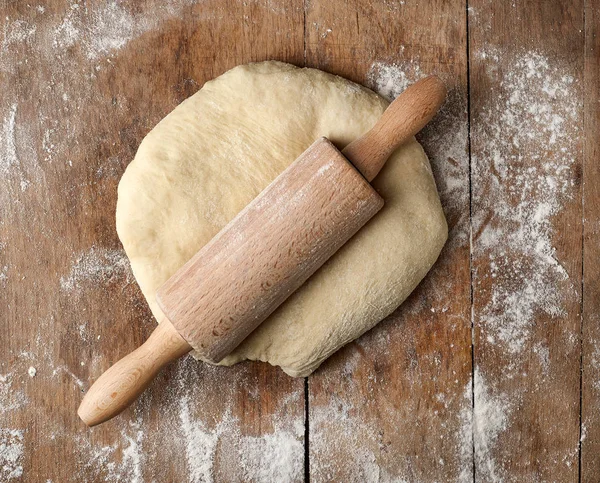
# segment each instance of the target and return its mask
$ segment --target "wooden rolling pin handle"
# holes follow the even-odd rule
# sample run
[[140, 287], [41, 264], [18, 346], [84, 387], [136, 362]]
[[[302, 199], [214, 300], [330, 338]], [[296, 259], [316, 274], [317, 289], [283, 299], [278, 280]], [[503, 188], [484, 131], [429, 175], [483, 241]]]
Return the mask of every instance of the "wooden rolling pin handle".
[[427, 124], [440, 108], [446, 98], [446, 89], [444, 83], [436, 76], [429, 76], [411, 85], [392, 102], [372, 129], [358, 139], [352, 142], [343, 149], [342, 153], [363, 175], [369, 182], [374, 179], [394, 150], [417, 133]]
[[78, 415], [87, 426], [94, 426], [114, 417], [128, 407], [146, 388], [161, 368], [191, 351], [191, 347], [179, 334], [170, 322], [165, 318], [152, 333], [144, 344], [120, 360], [101, 375], [86, 394], [78, 409]]

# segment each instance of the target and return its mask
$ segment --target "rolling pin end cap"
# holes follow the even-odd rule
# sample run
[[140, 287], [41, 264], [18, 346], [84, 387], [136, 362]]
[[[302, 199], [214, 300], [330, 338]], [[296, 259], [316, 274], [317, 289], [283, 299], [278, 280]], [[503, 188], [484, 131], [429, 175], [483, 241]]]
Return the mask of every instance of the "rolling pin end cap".
[[80, 405], [77, 411], [77, 414], [80, 419], [87, 425], [85, 426], [92, 427], [99, 423], [98, 422], [93, 420], [90, 413], [86, 409], [85, 399]]

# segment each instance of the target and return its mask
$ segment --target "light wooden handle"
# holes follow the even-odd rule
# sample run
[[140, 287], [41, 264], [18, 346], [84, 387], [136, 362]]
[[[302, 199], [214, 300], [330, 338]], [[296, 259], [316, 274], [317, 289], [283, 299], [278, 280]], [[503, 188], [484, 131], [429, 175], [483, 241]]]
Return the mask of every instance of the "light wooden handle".
[[442, 81], [436, 76], [429, 76], [411, 85], [392, 102], [372, 129], [358, 139], [349, 144], [342, 152], [347, 159], [359, 170], [368, 181], [372, 181], [379, 172], [391, 154], [395, 149], [417, 133], [427, 124], [440, 108], [446, 98], [446, 88]]
[[189, 352], [192, 348], [180, 335], [168, 320], [164, 319], [152, 333], [144, 344], [120, 360], [101, 375], [88, 391], [78, 409], [78, 415], [87, 426], [94, 426], [114, 417], [128, 407], [146, 388], [161, 368]]

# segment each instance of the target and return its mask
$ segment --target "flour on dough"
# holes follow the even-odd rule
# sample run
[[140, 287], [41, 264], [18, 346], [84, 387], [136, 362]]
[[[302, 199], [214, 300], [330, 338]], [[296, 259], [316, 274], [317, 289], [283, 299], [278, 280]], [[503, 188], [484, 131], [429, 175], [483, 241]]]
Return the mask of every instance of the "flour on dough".
[[[130, 260], [133, 272], [156, 319], [164, 317], [154, 299], [155, 290], [190, 258], [318, 137], [325, 136], [341, 148], [368, 130], [382, 114], [388, 103], [373, 92], [349, 81], [314, 69], [302, 68], [278, 62], [262, 62], [236, 67], [206, 84], [161, 121], [144, 139], [118, 185], [117, 231]], [[398, 307], [424, 277], [437, 258], [447, 238], [447, 227], [428, 160], [420, 145], [413, 139], [395, 152], [373, 184], [387, 204], [375, 217], [221, 363], [229, 365], [246, 359], [267, 361], [293, 376], [304, 376], [312, 372], [332, 353], [368, 330]]]

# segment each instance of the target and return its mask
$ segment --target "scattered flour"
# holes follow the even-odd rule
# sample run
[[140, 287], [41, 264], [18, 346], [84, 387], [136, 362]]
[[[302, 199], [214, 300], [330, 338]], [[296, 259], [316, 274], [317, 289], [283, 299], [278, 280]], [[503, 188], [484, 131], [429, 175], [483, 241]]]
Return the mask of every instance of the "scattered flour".
[[304, 470], [304, 448], [303, 443], [298, 437], [304, 432], [304, 427], [301, 427], [302, 433], [295, 435], [287, 431], [278, 431], [258, 437], [242, 437], [239, 442], [239, 457], [246, 481], [267, 482], [292, 482], [301, 480]]
[[[473, 248], [476, 259], [490, 261], [490, 276], [494, 281], [488, 304], [482, 309], [481, 320], [485, 325], [488, 343], [499, 344], [513, 354], [520, 353], [529, 337], [530, 327], [538, 313], [544, 313], [551, 317], [558, 317], [564, 314], [562, 297], [564, 293], [558, 286], [575, 290], [568, 281], [568, 275], [557, 259], [552, 242], [554, 231], [552, 220], [576, 190], [573, 169], [579, 150], [577, 138], [580, 111], [579, 90], [567, 68], [562, 65], [551, 65], [547, 58], [535, 52], [525, 52], [516, 58], [510, 70], [504, 72], [499, 91], [493, 93], [491, 102], [475, 122], [473, 132], [474, 145], [483, 147], [473, 159], [474, 214], [473, 219]], [[475, 272], [475, 283], [479, 284], [486, 275]], [[491, 50], [485, 55], [492, 57], [498, 54]]]
[[[194, 374], [199, 362], [191, 360], [177, 362], [179, 369], [172, 380], [161, 411], [161, 431], [150, 430], [147, 418], [151, 398], [147, 393], [136, 403], [134, 420], [129, 421], [123, 416], [114, 420], [108, 443], [99, 444], [93, 442], [107, 439], [93, 437], [96, 430], [77, 434], [64, 434], [59, 427], [53, 435], [74, 441], [78, 449], [76, 455], [82, 472], [73, 476], [73, 481], [80, 481], [83, 476], [91, 480], [112, 483], [124, 481], [135, 483], [147, 481], [162, 481], [165, 469], [156, 467], [154, 459], [157, 454], [167, 454], [177, 462], [178, 474], [185, 474], [190, 483], [198, 482], [229, 481], [229, 477], [242, 474], [244, 481], [268, 483], [275, 481], [283, 483], [301, 481], [304, 474], [304, 422], [302, 416], [290, 418], [286, 410], [290, 404], [302, 404], [302, 392], [292, 392], [280, 401], [273, 414], [261, 420], [273, 425], [273, 431], [263, 431], [260, 436], [254, 437], [243, 434], [241, 421], [231, 413], [233, 398], [237, 398], [239, 389], [227, 389], [216, 399], [223, 402], [224, 411], [219, 416], [203, 414], [202, 401], [205, 395]], [[224, 384], [236, 384], [232, 379], [241, 376], [239, 372], [208, 366], [201, 369], [205, 372], [213, 371], [211, 378], [222, 378]], [[243, 382], [243, 391], [255, 385]], [[99, 370], [98, 364], [93, 360], [88, 365]], [[73, 374], [59, 366], [53, 375], [63, 371]]]
[[197, 2], [193, 0], [173, 0], [164, 5], [158, 5], [153, 11], [153, 15], [139, 15], [124, 7], [121, 2], [111, 1], [95, 5], [85, 6], [76, 3], [72, 4], [70, 10], [60, 24], [53, 31], [53, 43], [56, 48], [63, 49], [75, 46], [81, 46], [89, 60], [94, 61], [103, 56], [109, 56], [119, 50], [132, 40], [157, 27], [166, 20], [179, 16], [185, 7], [192, 5]]
[[542, 374], [545, 375], [549, 373], [550, 367], [550, 350], [548, 346], [538, 341], [533, 348], [533, 351], [538, 357], [539, 362]]
[[117, 2], [109, 2], [98, 11], [93, 13], [90, 24], [89, 31], [85, 38], [88, 58], [94, 59], [101, 55], [105, 55], [118, 50], [128, 43], [131, 39], [152, 28], [153, 23], [140, 22], [136, 22], [134, 17]]
[[[595, 346], [590, 359], [590, 364], [593, 369], [600, 372], [600, 342], [596, 342]], [[600, 397], [600, 379], [598, 379], [593, 382], [592, 386], [594, 390], [598, 392]]]
[[[94, 84], [95, 72], [107, 68], [113, 56], [132, 40], [154, 29], [158, 29], [167, 21], [183, 17], [187, 8], [195, 4], [197, 0], [171, 0], [167, 2], [151, 1], [145, 10], [113, 0], [107, 2], [93, 3], [69, 0], [61, 12], [55, 12], [41, 20], [40, 15], [47, 13], [45, 7], [33, 5], [21, 12], [22, 18], [5, 17], [0, 28], [0, 72], [16, 76], [20, 67], [35, 72], [43, 69], [48, 82], [33, 86], [32, 99], [37, 99], [35, 107], [28, 101], [18, 109], [38, 113], [37, 123], [27, 120], [17, 125], [17, 105], [0, 105], [0, 183], [8, 186], [0, 186], [0, 199], [7, 195], [16, 199], [13, 213], [24, 212], [26, 207], [19, 193], [44, 196], [47, 186], [44, 182], [46, 173], [43, 165], [38, 164], [38, 157], [49, 165], [55, 158], [64, 160], [78, 151], [80, 138], [87, 136], [78, 120], [77, 111], [88, 108], [90, 100], [99, 97]], [[64, 99], [64, 115], [60, 122], [56, 119], [54, 103], [57, 98]], [[67, 193], [77, 190], [78, 186], [66, 186]], [[81, 65], [81, 59], [88, 63], [87, 67]]]
[[[381, 331], [388, 339], [381, 338], [375, 329], [357, 342], [358, 350], [348, 351], [344, 358], [336, 361], [334, 370], [321, 376], [327, 379], [318, 381], [321, 388], [333, 387], [337, 389], [326, 396], [320, 395], [310, 403], [310, 451], [313, 456], [310, 462], [312, 478], [318, 481], [334, 481], [386, 483], [416, 481], [422, 482], [447, 481], [472, 482], [472, 386], [470, 381], [465, 385], [457, 381], [457, 386], [436, 394], [435, 401], [408, 401], [401, 403], [392, 395], [397, 382], [394, 378], [387, 380], [388, 374], [380, 376], [377, 371], [364, 366], [378, 366], [376, 354], [384, 353], [386, 347], [398, 347], [397, 333], [391, 341], [388, 330]], [[425, 429], [432, 439], [440, 437], [440, 444], [433, 440], [425, 454], [412, 454], [413, 445], [423, 444], [423, 439], [418, 436], [412, 437], [412, 431], [420, 432]], [[410, 367], [405, 374], [414, 385], [422, 384], [422, 371], [417, 367]], [[357, 371], [368, 371], [368, 382], [365, 387], [356, 376]], [[415, 417], [422, 409], [422, 404], [436, 406]], [[384, 426], [378, 424], [377, 420], [385, 420]], [[373, 392], [379, 392], [378, 398]]]
[[75, 44], [78, 40], [80, 33], [79, 29], [75, 26], [73, 18], [73, 12], [78, 9], [71, 9], [60, 25], [54, 29], [54, 39], [53, 44], [56, 49], [64, 49], [70, 47]]
[[38, 178], [40, 174], [35, 152], [30, 142], [30, 134], [28, 129], [24, 129], [23, 124], [18, 124], [17, 120], [19, 108], [18, 104], [12, 103], [1, 121], [0, 132], [0, 185], [6, 185], [0, 188], [0, 198], [5, 197], [4, 203], [10, 202], [14, 206], [19, 203], [18, 196], [9, 197], [11, 193], [11, 183], [14, 182], [18, 189], [22, 192], [26, 191], [31, 183], [30, 177]]
[[460, 431], [458, 437], [458, 449], [460, 466], [461, 470], [458, 479], [459, 483], [471, 483], [473, 480], [473, 467], [472, 463], [473, 459], [473, 431], [474, 427], [473, 422], [473, 383], [470, 379], [464, 389], [463, 397], [466, 403], [460, 410], [458, 415], [460, 422]]
[[13, 387], [13, 373], [10, 372], [4, 375], [0, 374], [0, 414], [5, 412], [17, 410], [25, 405], [28, 401], [26, 394], [24, 393], [22, 389], [17, 389]]
[[[326, 481], [334, 479], [337, 472], [336, 466], [338, 459], [344, 456], [343, 460], [352, 465], [352, 470], [355, 474], [352, 481], [369, 483], [381, 481], [381, 473], [376, 456], [370, 446], [377, 446], [377, 438], [376, 429], [352, 416], [355, 410], [352, 404], [348, 401], [332, 396], [326, 405], [312, 405], [310, 416], [310, 453], [329, 456], [311, 460], [311, 466], [313, 474]], [[332, 432], [344, 436], [331, 439]], [[398, 481], [405, 481], [404, 477], [397, 475]]]
[[13, 104], [10, 108], [8, 114], [4, 119], [2, 125], [2, 129], [0, 132], [0, 175], [8, 176], [10, 169], [19, 165], [17, 156], [16, 143], [15, 125], [17, 110], [17, 104]]
[[37, 26], [24, 19], [12, 19], [6, 15], [0, 27], [0, 72], [5, 73], [16, 74], [18, 67], [28, 63], [30, 60], [22, 55], [27, 46], [32, 43], [37, 39]]
[[120, 438], [112, 444], [98, 447], [94, 447], [87, 437], [79, 437], [80, 452], [78, 456], [82, 459], [82, 466], [96, 474], [97, 478], [105, 483], [119, 483], [125, 481], [129, 483], [144, 483], [142, 470], [145, 458], [142, 446], [144, 435], [142, 418], [138, 418], [120, 431]]
[[[439, 458], [435, 459], [435, 469], [422, 461], [431, 461], [433, 448], [428, 448], [428, 454], [413, 455], [410, 451], [405, 453], [394, 444], [390, 445], [388, 440], [407, 433], [424, 422], [411, 416], [411, 410], [401, 411], [391, 400], [388, 406], [379, 407], [378, 416], [387, 421], [385, 429], [375, 423], [370, 423], [362, 411], [364, 404], [367, 408], [371, 403], [369, 395], [363, 393], [364, 403], [357, 404], [346, 400], [344, 395], [360, 393], [358, 388], [348, 391], [343, 391], [341, 396], [332, 394], [325, 404], [311, 404], [310, 431], [310, 451], [313, 456], [310, 462], [312, 478], [318, 481], [335, 481], [341, 478], [349, 483], [380, 483], [450, 481], [442, 476], [446, 466], [451, 474], [458, 469], [458, 482], [472, 482], [472, 436], [471, 387], [469, 383], [467, 393], [458, 395], [462, 409], [457, 412], [449, 410], [449, 417], [441, 416], [438, 420], [440, 427], [430, 432], [441, 438], [453, 433], [449, 428], [456, 428], [456, 439], [444, 442], [444, 456], [448, 454], [449, 444], [455, 448], [456, 457], [449, 461]], [[453, 395], [438, 395], [446, 409], [454, 406]], [[374, 375], [373, 384], [379, 384]], [[384, 399], [378, 399], [377, 407]]]
[[19, 19], [12, 21], [7, 21], [4, 25], [2, 30], [3, 32], [3, 39], [0, 45], [4, 52], [8, 47], [29, 41], [36, 33], [36, 26], [31, 24], [26, 21], [21, 19]]
[[507, 429], [509, 419], [512, 409], [507, 397], [493, 393], [477, 367], [474, 373], [474, 405], [473, 428], [473, 438], [475, 453], [475, 459], [478, 481], [499, 482], [504, 481], [503, 475], [500, 474], [501, 470], [496, 463], [492, 455], [499, 436]]
[[420, 78], [425, 76], [426, 74], [422, 72], [418, 64], [412, 62], [398, 63], [386, 63], [378, 61], [372, 64], [367, 75], [367, 82], [371, 88], [389, 101], [393, 100], [400, 94], [410, 85]]
[[128, 259], [123, 250], [108, 249], [92, 247], [91, 249], [78, 257], [72, 265], [69, 275], [61, 278], [60, 281], [61, 289], [66, 292], [75, 293], [80, 292], [86, 284], [103, 285], [107, 285], [113, 283], [123, 283], [127, 285], [133, 282], [133, 277]]
[[326, 39], [328, 36], [333, 30], [330, 28], [326, 28], [322, 27], [319, 23], [315, 22], [312, 23], [312, 24], [315, 31], [319, 36], [322, 40]]
[[269, 483], [275, 481], [283, 483], [298, 481], [302, 478], [304, 470], [304, 448], [302, 440], [304, 428], [302, 424], [296, 429], [295, 434], [289, 431], [276, 428], [274, 432], [257, 437], [245, 436], [241, 434], [238, 422], [228, 410], [213, 429], [208, 429], [204, 422], [195, 419], [191, 416], [189, 398], [183, 397], [179, 405], [179, 415], [183, 434], [190, 481], [194, 483], [206, 483], [215, 481], [213, 467], [218, 449], [221, 454], [221, 459], [235, 461], [240, 463], [246, 481]]
[[52, 371], [52, 376], [55, 377], [61, 373], [64, 373], [71, 377], [76, 384], [79, 388], [83, 388], [85, 386], [82, 380], [75, 375], [71, 370], [64, 366], [60, 366], [56, 368]]
[[23, 431], [19, 430], [0, 428], [0, 480], [7, 482], [16, 479], [20, 480], [23, 474], [22, 460], [24, 448], [23, 439]]
[[180, 419], [185, 440], [185, 446], [190, 482], [195, 483], [212, 481], [214, 459], [217, 446], [220, 437], [224, 431], [230, 430], [231, 426], [231, 414], [226, 414], [213, 430], [208, 430], [205, 426], [203, 422], [192, 419], [189, 407], [189, 402], [186, 398], [182, 398], [180, 405]]
[[8, 266], [6, 265], [2, 267], [0, 267], [0, 286], [5, 287], [8, 279]]
[[141, 448], [142, 441], [144, 436], [144, 432], [141, 428], [143, 423], [141, 418], [131, 425], [134, 430], [134, 438], [123, 434], [129, 445], [123, 449], [122, 456], [122, 465], [130, 469], [128, 482], [132, 483], [143, 483], [142, 468], [142, 464], [144, 457]]
[[84, 322], [78, 326], [78, 331], [79, 335], [83, 341], [87, 341], [90, 339], [90, 335], [87, 330], [87, 322]]

